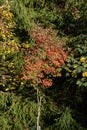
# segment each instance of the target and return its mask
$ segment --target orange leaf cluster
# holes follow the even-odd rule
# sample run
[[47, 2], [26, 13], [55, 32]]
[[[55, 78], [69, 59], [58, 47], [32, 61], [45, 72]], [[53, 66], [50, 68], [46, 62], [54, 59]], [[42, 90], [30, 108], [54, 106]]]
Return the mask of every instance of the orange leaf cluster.
[[[48, 33], [42, 30], [42, 33], [41, 31], [36, 33], [37, 32], [33, 32], [32, 38], [36, 40], [36, 45], [31, 48], [30, 47], [27, 51], [25, 50], [26, 55], [24, 57], [24, 69], [22, 73], [22, 75], [23, 75], [21, 79], [24, 80], [30, 80], [35, 84], [33, 85], [37, 84], [41, 84], [43, 86], [52, 86], [53, 83], [52, 80], [53, 77], [59, 77], [61, 76], [61, 72], [58, 71], [58, 67], [59, 69], [62, 63], [63, 65], [67, 57], [67, 54], [62, 47], [62, 44], [60, 47], [60, 43], [62, 43], [57, 41], [55, 42], [51, 37], [52, 34], [48, 34]], [[49, 38], [50, 40], [50, 41], [48, 40]], [[54, 37], [54, 32], [53, 35]], [[37, 41], [38, 38], [38, 43]]]

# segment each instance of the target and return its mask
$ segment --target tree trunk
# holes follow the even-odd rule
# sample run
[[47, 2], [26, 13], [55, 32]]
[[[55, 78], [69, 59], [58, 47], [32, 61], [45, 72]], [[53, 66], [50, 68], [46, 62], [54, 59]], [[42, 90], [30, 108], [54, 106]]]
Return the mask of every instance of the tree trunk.
[[41, 104], [42, 98], [38, 89], [37, 90], [37, 130], [41, 130], [40, 122], [41, 110]]

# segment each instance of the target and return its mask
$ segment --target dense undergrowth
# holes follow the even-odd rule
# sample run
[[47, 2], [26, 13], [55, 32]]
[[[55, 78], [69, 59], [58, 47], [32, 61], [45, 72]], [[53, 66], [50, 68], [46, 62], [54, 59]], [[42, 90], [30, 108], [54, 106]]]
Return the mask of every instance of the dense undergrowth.
[[56, 0], [52, 1], [38, 0], [34, 1], [34, 0], [19, 0], [10, 1], [0, 0], [0, 130], [40, 130], [37, 126], [38, 124], [41, 128], [41, 130], [87, 130], [87, 100], [86, 102], [87, 94], [87, 26], [87, 4], [85, 0], [75, 1], [77, 0]]

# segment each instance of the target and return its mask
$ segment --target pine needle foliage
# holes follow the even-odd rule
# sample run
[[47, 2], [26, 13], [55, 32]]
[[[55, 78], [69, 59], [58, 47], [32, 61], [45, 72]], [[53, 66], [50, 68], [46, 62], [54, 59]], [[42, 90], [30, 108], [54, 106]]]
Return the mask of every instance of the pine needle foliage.
[[32, 27], [33, 21], [36, 16], [34, 15], [36, 15], [34, 9], [33, 5], [33, 1], [29, 0], [26, 1], [22, 0], [18, 1], [20, 0], [14, 0], [16, 1], [12, 2], [11, 6], [12, 4], [12, 13], [13, 11], [15, 18], [16, 16], [16, 21], [18, 24], [20, 29], [26, 29], [24, 30], [28, 29], [28, 30]]
[[78, 130], [76, 129], [81, 130], [86, 130], [84, 128], [79, 125], [81, 124], [76, 123], [76, 121], [72, 118], [71, 111], [67, 106], [64, 112], [63, 112], [60, 118], [58, 123], [59, 125], [59, 130]]
[[25, 98], [24, 100], [20, 97], [22, 96], [18, 96], [12, 93], [6, 92], [7, 93], [1, 92], [0, 93], [0, 129], [3, 130], [27, 130], [25, 129], [29, 130], [29, 127], [35, 125], [36, 119], [35, 112], [36, 114], [35, 110], [36, 112], [36, 104], [33, 100], [32, 103], [30, 100], [28, 103], [28, 99], [26, 100]]

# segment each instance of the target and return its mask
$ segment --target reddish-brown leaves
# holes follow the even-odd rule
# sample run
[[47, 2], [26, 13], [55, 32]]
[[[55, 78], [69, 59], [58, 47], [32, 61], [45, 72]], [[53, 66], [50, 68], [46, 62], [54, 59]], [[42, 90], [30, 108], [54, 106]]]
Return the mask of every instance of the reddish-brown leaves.
[[48, 87], [52, 86], [53, 83], [52, 80], [45, 79], [42, 81], [42, 85]]
[[67, 54], [62, 47], [62, 44], [60, 47], [60, 43], [62, 43], [58, 40], [54, 40], [53, 38], [54, 36], [54, 32], [50, 34], [50, 30], [48, 31], [49, 30], [44, 30], [39, 28], [39, 32], [38, 29], [36, 33], [36, 30], [31, 32], [32, 38], [36, 43], [37, 44], [33, 47], [29, 49], [29, 53], [27, 52], [25, 57], [24, 58], [24, 69], [22, 73], [23, 77], [20, 79], [25, 80], [31, 80], [34, 85], [37, 84], [41, 84], [43, 86], [52, 86], [53, 83], [52, 80], [53, 77], [60, 77], [62, 72], [58, 71], [58, 67], [59, 69], [62, 63], [63, 65], [67, 57]]

